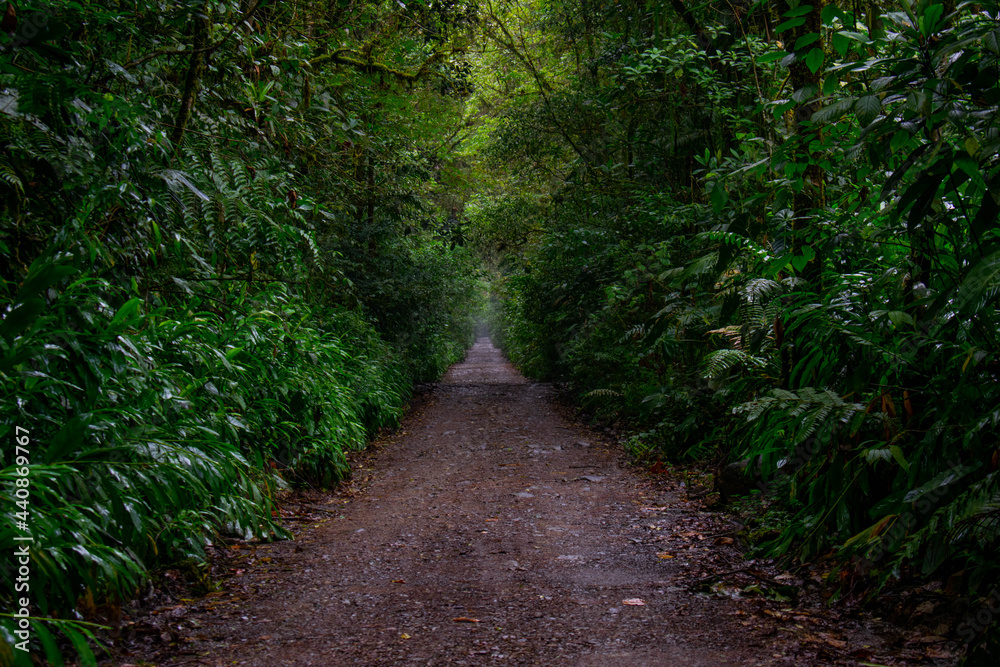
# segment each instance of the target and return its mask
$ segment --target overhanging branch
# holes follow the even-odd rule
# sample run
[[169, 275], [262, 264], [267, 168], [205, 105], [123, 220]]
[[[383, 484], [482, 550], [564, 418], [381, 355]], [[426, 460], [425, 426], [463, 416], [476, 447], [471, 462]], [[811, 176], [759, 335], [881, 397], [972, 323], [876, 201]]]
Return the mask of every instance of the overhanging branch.
[[340, 49], [331, 53], [318, 56], [308, 62], [313, 68], [329, 63], [347, 66], [369, 74], [381, 74], [390, 76], [402, 82], [414, 82], [432, 75], [444, 77], [431, 67], [455, 51], [436, 51], [430, 56], [414, 71], [403, 71], [376, 61], [371, 58], [365, 58], [363, 54], [353, 49]]

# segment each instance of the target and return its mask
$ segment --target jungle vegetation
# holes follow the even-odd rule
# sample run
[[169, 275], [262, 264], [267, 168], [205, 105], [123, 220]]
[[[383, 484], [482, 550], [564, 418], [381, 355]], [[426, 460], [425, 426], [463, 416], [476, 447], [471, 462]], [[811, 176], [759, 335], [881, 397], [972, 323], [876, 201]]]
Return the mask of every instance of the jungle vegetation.
[[[781, 531], [756, 549], [794, 564], [826, 560], [837, 596], [866, 596], [902, 581], [947, 581], [949, 591], [986, 602], [1000, 579], [1000, 446], [1000, 312], [1000, 6], [995, 0], [899, 2], [619, 0], [355, 0], [108, 2], [7, 2], [0, 27], [0, 288], [4, 295], [0, 333], [1, 545], [14, 545], [18, 480], [29, 476], [32, 549], [33, 639], [56, 664], [69, 645], [87, 662], [90, 623], [107, 624], [159, 566], [203, 559], [205, 544], [230, 536], [273, 539], [284, 533], [271, 516], [276, 492], [289, 485], [329, 485], [349, 474], [343, 454], [398, 419], [413, 382], [435, 379], [468, 346], [487, 282], [492, 337], [527, 375], [563, 382], [593, 415], [630, 428], [629, 448], [644, 461], [748, 461], [756, 495], [785, 512]], [[997, 625], [993, 614], [965, 635], [970, 663], [997, 655]], [[16, 643], [16, 600], [0, 596], [0, 652]], [[17, 428], [28, 429], [28, 457], [16, 459]], [[15, 570], [5, 564], [0, 591], [14, 591]]]

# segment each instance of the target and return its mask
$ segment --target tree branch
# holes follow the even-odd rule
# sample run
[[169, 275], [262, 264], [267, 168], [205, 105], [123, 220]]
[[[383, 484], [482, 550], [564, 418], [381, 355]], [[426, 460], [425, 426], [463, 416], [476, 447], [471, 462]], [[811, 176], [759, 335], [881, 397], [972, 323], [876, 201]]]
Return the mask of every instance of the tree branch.
[[340, 49], [331, 53], [318, 56], [309, 61], [310, 65], [314, 67], [329, 63], [344, 65], [369, 74], [379, 73], [391, 76], [402, 82], [414, 82], [429, 75], [444, 76], [430, 68], [431, 66], [440, 61], [446, 56], [455, 52], [454, 50], [444, 51], [436, 51], [430, 56], [413, 72], [406, 72], [375, 61], [353, 49]]
[[253, 16], [265, 0], [257, 0], [254, 4], [233, 26], [221, 40], [209, 46], [191, 49], [163, 49], [152, 52], [125, 65], [124, 69], [128, 70], [155, 58], [164, 55], [203, 55], [215, 51], [225, 43], [235, 32], [239, 27]]

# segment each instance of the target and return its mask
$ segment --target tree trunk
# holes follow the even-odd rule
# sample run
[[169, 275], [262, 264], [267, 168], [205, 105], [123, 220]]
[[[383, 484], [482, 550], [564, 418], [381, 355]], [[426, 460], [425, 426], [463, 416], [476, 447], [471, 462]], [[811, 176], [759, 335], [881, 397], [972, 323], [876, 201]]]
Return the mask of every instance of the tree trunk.
[[202, 50], [208, 45], [209, 30], [208, 5], [207, 0], [199, 8], [192, 18], [192, 48], [194, 52], [190, 57], [179, 109], [174, 124], [170, 139], [173, 146], [175, 156], [179, 153], [187, 126], [191, 117], [200, 85], [200, 81], [204, 66], [205, 55]]

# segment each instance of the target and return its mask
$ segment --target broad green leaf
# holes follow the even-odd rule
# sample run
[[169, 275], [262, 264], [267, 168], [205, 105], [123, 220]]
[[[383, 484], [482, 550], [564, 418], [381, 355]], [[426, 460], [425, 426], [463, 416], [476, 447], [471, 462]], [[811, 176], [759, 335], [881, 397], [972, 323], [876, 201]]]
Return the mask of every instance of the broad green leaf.
[[31, 298], [26, 300], [9, 312], [0, 323], [0, 335], [10, 342], [31, 325], [46, 308], [45, 300], [38, 298]]
[[67, 456], [79, 450], [85, 441], [87, 431], [93, 419], [92, 415], [84, 414], [75, 416], [69, 420], [65, 424], [51, 439], [47, 444], [44, 456], [46, 462], [51, 464], [66, 460]]
[[943, 4], [930, 4], [924, 8], [923, 14], [920, 18], [920, 30], [922, 35], [927, 38], [934, 34], [939, 29], [944, 10]]
[[783, 51], [775, 51], [763, 55], [758, 58], [757, 59], [758, 64], [764, 64], [776, 61], [788, 56], [789, 54]]
[[724, 184], [720, 181], [716, 181], [713, 186], [710, 195], [711, 202], [716, 213], [721, 212], [725, 206], [729, 198]]
[[29, 270], [28, 276], [18, 292], [17, 300], [24, 300], [37, 296], [63, 279], [79, 271], [71, 266], [54, 264], [46, 262], [37, 267], [33, 264]]
[[820, 48], [813, 48], [808, 53], [805, 60], [807, 67], [814, 73], [818, 72], [821, 67], [825, 57], [824, 51]]
[[973, 265], [957, 290], [955, 305], [960, 313], [964, 315], [973, 315], [984, 309], [999, 296], [998, 291], [1000, 287], [1000, 252], [996, 252], [981, 259]]
[[127, 326], [131, 323], [143, 302], [142, 298], [134, 297], [121, 306], [109, 325], [109, 329], [115, 329]]
[[851, 31], [839, 31], [836, 34], [840, 35], [850, 40], [860, 42], [864, 44], [870, 44], [872, 41], [868, 36], [862, 33]]
[[869, 125], [881, 112], [881, 99], [876, 95], [867, 95], [858, 99], [855, 105], [855, 113], [858, 119], [859, 123], [863, 126]]
[[894, 310], [888, 312], [887, 316], [897, 330], [905, 324], [911, 326], [915, 323], [913, 318], [910, 314], [903, 311]]
[[846, 36], [839, 32], [836, 32], [831, 37], [831, 43], [833, 48], [842, 58], [846, 56], [849, 49], [851, 40]]
[[809, 246], [805, 246], [801, 249], [803, 254], [794, 256], [791, 259], [791, 263], [797, 272], [801, 272], [805, 269], [809, 262], [816, 258], [815, 250]]
[[795, 43], [793, 49], [795, 51], [799, 51], [812, 44], [820, 40], [820, 35], [817, 33], [809, 33], [798, 38]]
[[784, 17], [790, 18], [804, 16], [810, 13], [813, 9], [813, 5], [801, 5], [788, 11], [783, 14]]
[[913, 503], [929, 493], [934, 492], [939, 496], [943, 496], [948, 487], [956, 484], [971, 472], [977, 469], [982, 465], [978, 462], [970, 464], [964, 464], [951, 468], [940, 473], [924, 484], [919, 487], [908, 492], [903, 499], [903, 503]]
[[798, 17], [790, 19], [780, 24], [775, 28], [775, 32], [779, 34], [788, 30], [804, 25], [806, 21], [805, 18]]
[[847, 20], [845, 13], [835, 5], [831, 4], [828, 4], [823, 7], [821, 14], [821, 20], [824, 25], [831, 26], [833, 25], [835, 19], [839, 18], [843, 21]]

